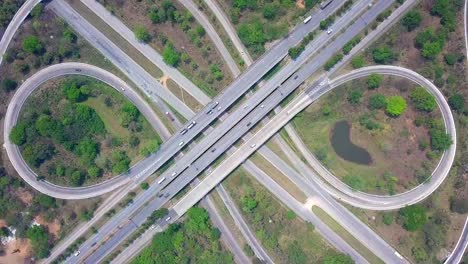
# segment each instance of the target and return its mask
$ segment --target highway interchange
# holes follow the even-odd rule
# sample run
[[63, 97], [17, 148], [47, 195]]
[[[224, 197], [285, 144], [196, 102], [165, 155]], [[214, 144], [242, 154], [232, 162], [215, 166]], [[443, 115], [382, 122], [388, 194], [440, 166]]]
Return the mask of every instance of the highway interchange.
[[[261, 117], [256, 118], [259, 120], [254, 119], [255, 116], [250, 119], [250, 115], [255, 112], [250, 112], [251, 110], [254, 106], [259, 104], [264, 98], [265, 97], [256, 98], [256, 93], [251, 99], [250, 97], [248, 103], [243, 104], [248, 106], [250, 107], [239, 109], [233, 113], [221, 124], [214, 128], [215, 132], [218, 128], [218, 127], [225, 123], [235, 122], [236, 124], [235, 128], [239, 127], [239, 129], [239, 130], [246, 127], [248, 122], [252, 122], [253, 121], [246, 121], [248, 120], [256, 120], [254, 122], [260, 121]], [[270, 65], [272, 66], [277, 62], [284, 57], [287, 51], [291, 45], [293, 45], [299, 41], [307, 32], [307, 30], [311, 30], [312, 29], [308, 29], [302, 25], [301, 24], [295, 32], [290, 35], [287, 39], [292, 39], [289, 43], [285, 44], [281, 44], [274, 47], [274, 49], [276, 49], [274, 54], [278, 54], [276, 52], [280, 52], [278, 56], [274, 56], [271, 58], [267, 55], [261, 58], [263, 61], [267, 56], [269, 60], [269, 62], [273, 61]], [[237, 80], [243, 80], [242, 85], [243, 83], [245, 88], [244, 92], [251, 86], [249, 85], [245, 85], [245, 80], [247, 80], [251, 81], [247, 83], [253, 84], [259, 80], [257, 79], [264, 75], [263, 74], [256, 71], [259, 70], [264, 70], [265, 66], [265, 64], [258, 64], [258, 60], [253, 66], [248, 69], [247, 68], [247, 73], [242, 74]], [[220, 110], [218, 114], [218, 111], [214, 111], [214, 115], [206, 115], [206, 110], [210, 108], [209, 104], [207, 108], [206, 108], [197, 115], [195, 117], [195, 120], [197, 120], [197, 126], [194, 127], [196, 128], [200, 128], [200, 131], [197, 131], [193, 132], [194, 136], [197, 133], [201, 132], [202, 129], [203, 131], [203, 124], [209, 124], [213, 119], [222, 112]], [[284, 91], [278, 92], [273, 92], [272, 95], [275, 94], [276, 96], [276, 100], [277, 100], [281, 101], [285, 96], [285, 95], [293, 90], [306, 79], [311, 74], [307, 71], [305, 71], [303, 75], [298, 76], [297, 83], [293, 81], [294, 82], [291, 82], [290, 88], [286, 87], [284, 89], [286, 89], [283, 94], [280, 94]], [[440, 173], [436, 173], [433, 175], [444, 175], [445, 171], [446, 173], [450, 167], [452, 160], [453, 162], [453, 158], [452, 151], [450, 150], [446, 153], [445, 153], [441, 163], [444, 166], [441, 166]], [[215, 100], [220, 101], [220, 106], [224, 107], [221, 110], [223, 110], [228, 107], [229, 103], [229, 99], [226, 104], [224, 100], [225, 97], [230, 98], [229, 96], [236, 97], [231, 94], [231, 95], [225, 95], [231, 90], [235, 90], [233, 89], [226, 88], [225, 93], [218, 98], [213, 100], [214, 102]], [[455, 136], [455, 133], [454, 126], [451, 126], [450, 120], [451, 116], [450, 111], [448, 113], [449, 117], [445, 118], [446, 116], [444, 115], [444, 119], [446, 122], [446, 128], [447, 126], [449, 132], [452, 136]], [[191, 166], [187, 169], [192, 169], [193, 171], [191, 172], [196, 172], [197, 168], [199, 168], [199, 170], [202, 170], [202, 167], [207, 167], [211, 162], [214, 158], [208, 158], [205, 162], [198, 167], [198, 165]], [[329, 54], [325, 53], [323, 51], [318, 55], [324, 57], [324, 59], [333, 54], [334, 54], [333, 45], [333, 41], [332, 44], [327, 46], [327, 48]], [[240, 122], [231, 121], [229, 118], [233, 118], [232, 120], [235, 120], [235, 118], [240, 119], [246, 114], [242, 114], [238, 117], [231, 117], [234, 116], [238, 111], [242, 112], [242, 109], [248, 109], [243, 112], [247, 112], [247, 118], [242, 119]], [[324, 60], [322, 60], [313, 65], [309, 66], [310, 72], [314, 72], [317, 68], [317, 67], [321, 65], [320, 63], [323, 63]], [[248, 142], [243, 145], [245, 149], [249, 149], [250, 148], [252, 152], [258, 147], [262, 144], [260, 143], [259, 142], [257, 146], [253, 148], [249, 147], [250, 146]], [[443, 181], [444, 176], [440, 179], [433, 182], [436, 182], [432, 188], [435, 190], [439, 184]], [[375, 197], [367, 197], [366, 194], [361, 194], [365, 197], [359, 199], [364, 199], [368, 201], [369, 202], [373, 202]], [[442, 109], [443, 111], [445, 106], [441, 104], [445, 103], [445, 105], [446, 105], [445, 101], [442, 95], [441, 94], [442, 98], [440, 101], [438, 97], [438, 102]], [[431, 84], [431, 83], [424, 79], [425, 80], [415, 80], [422, 85], [424, 84], [425, 87], [429, 87], [425, 84]], [[324, 18], [322, 17], [316, 17], [318, 18], [310, 22], [312, 24], [317, 25], [320, 20]], [[146, 163], [140, 167], [137, 168], [142, 168], [141, 170], [143, 171], [151, 166], [153, 166]], [[209, 143], [205, 146], [200, 147], [201, 151], [205, 151], [211, 146]], [[173, 141], [169, 141], [172, 142], [177, 142], [181, 139], [178, 132], [174, 138], [178, 138]], [[130, 174], [135, 175], [133, 176], [137, 178], [142, 176], [137, 174], [138, 170], [135, 170], [135, 173], [132, 174], [132, 171], [130, 171]], [[172, 184], [165, 188], [165, 191], [172, 192], [170, 188], [168, 188], [177, 184]], [[177, 149], [173, 150], [166, 150], [170, 153], [172, 151], [175, 153], [171, 155], [173, 155], [178, 152], [181, 148]], [[272, 109], [275, 105], [276, 107], [275, 101], [270, 104], [272, 105], [268, 104], [269, 109]], [[225, 149], [229, 148], [232, 144], [233, 143], [225, 143], [224, 147]], [[392, 207], [394, 208], [398, 208], [398, 206], [404, 206], [405, 203], [397, 202], [394, 203], [398, 204], [397, 207]], [[379, 7], [382, 8], [381, 10], [385, 9], [384, 5], [385, 4], [381, 1], [378, 2], [383, 6]], [[12, 108], [10, 104], [9, 112], [11, 109], [19, 111], [19, 109], [15, 109], [15, 103]], [[240, 135], [237, 136], [238, 139], [241, 135], [245, 134], [246, 131], [242, 132], [236, 132]], [[189, 160], [188, 164], [192, 164], [195, 158], [191, 159], [187, 158]], [[348, 35], [352, 37], [353, 35], [352, 30], [348, 30], [344, 33], [351, 31]], [[423, 196], [419, 196], [415, 201], [416, 202], [424, 198]], [[340, 190], [341, 191], [337, 194], [341, 194], [342, 189], [347, 189], [347, 186], [342, 187], [344, 188], [339, 188]], [[275, 81], [278, 83], [282, 82], [275, 79], [270, 82], [272, 83], [276, 82]], [[32, 181], [25, 180], [29, 183], [37, 185], [38, 182], [31, 183]], [[391, 73], [393, 72], [380, 72], [383, 70], [381, 69], [377, 72], [393, 74]], [[344, 36], [345, 40], [346, 38], [346, 34], [343, 34], [338, 37], [340, 38]], [[223, 140], [225, 133], [220, 132], [219, 136], [223, 136]], [[402, 197], [400, 201], [406, 201], [406, 197]], [[74, 20], [79, 20], [72, 14], [73, 15], [68, 16], [76, 19]], [[453, 146], [453, 155], [455, 152], [455, 143]], [[192, 138], [188, 139], [183, 143], [188, 143], [191, 139]], [[200, 143], [199, 143], [192, 149], [197, 149], [197, 148]], [[174, 188], [174, 195], [177, 191], [178, 193], [177, 188]], [[181, 161], [183, 158], [176, 163], [180, 162], [184, 164], [185, 161]], [[267, 114], [269, 111], [268, 109], [264, 109], [264, 110]], [[290, 72], [286, 72], [286, 74], [294, 72], [295, 69]], [[165, 203], [163, 202], [159, 202], [161, 203], [161, 204], [157, 206], [161, 206]], [[59, 1], [55, 1], [51, 4], [58, 3], [59, 3]], [[234, 86], [233, 86], [236, 81], [229, 87], [236, 87]], [[126, 178], [124, 177], [117, 177], [119, 178], [115, 178], [113, 179]], [[267, 85], [265, 89], [265, 90], [268, 89], [268, 82]], [[274, 96], [269, 95], [271, 96], [267, 98], [273, 98]], [[383, 197], [384, 200], [390, 197]], [[192, 181], [187, 179], [187, 183]], [[368, 23], [364, 20], [363, 20], [366, 25]], [[359, 23], [356, 23], [351, 26], [357, 25]], [[257, 65], [261, 65], [256, 68], [254, 67]], [[191, 150], [187, 153], [190, 153], [194, 150]], [[214, 171], [213, 173], [209, 175], [215, 175]], [[348, 195], [350, 194], [345, 192], [344, 194]], [[62, 10], [61, 10], [60, 12], [67, 12]], [[282, 49], [278, 48], [278, 46], [282, 47]], [[131, 89], [127, 89], [125, 90], [131, 91]], [[451, 120], [452, 124], [453, 122], [453, 117]], [[433, 191], [430, 191], [427, 195], [431, 193]], [[412, 203], [410, 199], [408, 203]], [[238, 130], [238, 129], [232, 129], [236, 131]], [[222, 163], [223, 164], [227, 163], [226, 162], [226, 161]], [[265, 72], [269, 70], [265, 69]], [[287, 78], [290, 75], [286, 75]], [[30, 80], [28, 80], [24, 83], [26, 83]], [[210, 117], [214, 118], [212, 118], [210, 122]], [[185, 168], [182, 165], [181, 168]], [[39, 185], [44, 182], [39, 182], [40, 183]], [[203, 191], [205, 191], [210, 189], [206, 189]], [[361, 204], [361, 201], [357, 202]], [[453, 135], [452, 132], [451, 134], [452, 130], [453, 128]], [[183, 157], [188, 156], [187, 154]], [[79, 198], [73, 198], [76, 199], [81, 199]], [[332, 85], [331, 85], [328, 87], [332, 87]], [[281, 89], [283, 89], [284, 88], [282, 86]], [[437, 88], [435, 90], [438, 92]], [[178, 145], [176, 144], [172, 143], [174, 144], [172, 145]], [[401, 195], [406, 195], [406, 193]], [[183, 210], [178, 209], [178, 210], [183, 211]], [[253, 103], [251, 105], [250, 102], [251, 102]], [[99, 42], [98, 40], [98, 44], [99, 46]], [[328, 48], [329, 46], [330, 48], [329, 50]], [[314, 71], [314, 67], [315, 65], [315, 69]], [[249, 75], [248, 73], [252, 73]], [[243, 76], [247, 75], [247, 77]], [[402, 77], [406, 77], [408, 76], [404, 76]], [[246, 78], [246, 79], [242, 79], [242, 78]], [[48, 79], [44, 79], [44, 81], [46, 80]], [[277, 85], [273, 85], [271, 86], [275, 86]], [[197, 117], [200, 119], [196, 119]], [[202, 185], [198, 185], [197, 187]], [[352, 193], [353, 195], [356, 193]], [[179, 207], [183, 207], [185, 206], [181, 206]], [[141, 219], [145, 219], [147, 218], [143, 218]], [[239, 87], [235, 88], [238, 89]], [[189, 112], [187, 115], [190, 114]], [[156, 184], [152, 185], [155, 186]], [[202, 195], [200, 198], [203, 197]], [[315, 16], [312, 17], [315, 18]], [[138, 77], [135, 78], [138, 79]], [[244, 124], [241, 123], [244, 122]], [[72, 196], [74, 196], [73, 193]], [[285, 42], [280, 42], [283, 43]], [[334, 42], [337, 43], [339, 42]], [[344, 43], [346, 42], [341, 42]], [[268, 53], [269, 54], [272, 52]], [[66, 74], [68, 73], [63, 73]], [[69, 73], [72, 74], [74, 73]], [[263, 86], [262, 89], [264, 88]], [[267, 94], [268, 96], [268, 91]], [[438, 168], [439, 169], [440, 165]], [[177, 171], [177, 166], [176, 169]], [[329, 180], [331, 179], [326, 179]], [[43, 183], [46, 184], [48, 183]], [[174, 186], [177, 187], [179, 186]], [[68, 189], [67, 192], [69, 191]], [[91, 263], [93, 262], [88, 262]]]

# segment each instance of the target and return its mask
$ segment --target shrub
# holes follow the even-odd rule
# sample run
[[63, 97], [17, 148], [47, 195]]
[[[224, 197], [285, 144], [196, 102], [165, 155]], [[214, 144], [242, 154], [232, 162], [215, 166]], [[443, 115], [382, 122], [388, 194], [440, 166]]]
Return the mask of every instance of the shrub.
[[444, 57], [446, 64], [452, 66], [457, 62], [458, 58], [456, 54], [450, 53], [449, 54], [445, 54]]
[[175, 67], [179, 64], [180, 60], [180, 55], [171, 43], [167, 42], [163, 51], [163, 58], [164, 62], [171, 66]]
[[143, 182], [140, 184], [140, 188], [144, 190], [150, 189], [149, 188], [149, 184], [147, 182]]
[[386, 97], [382, 94], [374, 94], [376, 95], [372, 95], [369, 99], [369, 106], [368, 104], [369, 109], [373, 110], [378, 109], [382, 109], [386, 107], [387, 103]]
[[366, 189], [366, 183], [362, 178], [362, 177], [354, 175], [348, 175], [343, 178], [344, 183], [348, 185], [352, 188], [356, 190], [362, 191]]
[[382, 47], [375, 48], [372, 52], [373, 56], [373, 60], [377, 63], [384, 64], [388, 64], [392, 63], [395, 59], [395, 55], [391, 49], [387, 46], [380, 46]]
[[387, 98], [386, 103], [386, 113], [392, 117], [396, 117], [400, 115], [405, 111], [407, 106], [406, 101], [403, 97], [399, 96], [391, 96]]
[[431, 112], [437, 105], [436, 101], [433, 95], [428, 92], [427, 90], [422, 87], [417, 87], [411, 92], [410, 97], [412, 102], [418, 110], [429, 112]]
[[35, 36], [31, 36], [31, 35], [25, 37], [22, 44], [24, 50], [29, 53], [34, 54], [39, 54], [43, 51], [43, 47], [41, 43], [37, 37]]
[[453, 142], [450, 136], [446, 132], [444, 127], [435, 126], [437, 127], [432, 127], [429, 131], [429, 132], [431, 139], [431, 148], [436, 151], [443, 151], [447, 149], [451, 146]]
[[458, 93], [454, 94], [455, 95], [450, 96], [448, 102], [452, 109], [458, 111], [463, 110], [464, 106], [464, 99], [462, 95]]
[[360, 68], [364, 66], [365, 62], [364, 57], [360, 55], [356, 55], [358, 56], [353, 57], [351, 61], [351, 64], [354, 69]]
[[379, 87], [383, 78], [382, 77], [381, 75], [377, 74], [372, 74], [368, 77], [367, 81], [367, 84], [369, 89], [375, 89]]
[[362, 97], [362, 92], [359, 90], [350, 90], [349, 94], [348, 92], [347, 100], [352, 104], [358, 104], [360, 101]]
[[40, 259], [43, 258], [47, 257], [49, 254], [49, 235], [46, 230], [43, 226], [39, 226], [35, 225], [33, 226], [27, 230], [27, 236], [29, 240], [30, 238], [32, 248], [36, 257]]
[[2, 84], [1, 84], [4, 91], [9, 92], [15, 90], [17, 87], [17, 82], [11, 79], [7, 79], [9, 78], [2, 80]]
[[134, 29], [134, 33], [135, 37], [138, 41], [146, 43], [150, 41], [151, 37], [151, 36], [148, 31], [145, 27], [141, 25], [137, 25]]
[[420, 24], [422, 20], [422, 16], [421, 15], [418, 11], [412, 10], [413, 11], [409, 11], [402, 19], [402, 23], [407, 29], [407, 31], [411, 31], [418, 27]]
[[10, 139], [14, 144], [19, 146], [24, 144], [25, 142], [26, 144], [26, 124], [22, 123], [19, 123], [13, 127], [10, 133], [9, 139], [10, 137]]
[[454, 212], [461, 214], [465, 214], [468, 213], [468, 200], [458, 197], [451, 197], [450, 202], [450, 209], [453, 213]]
[[423, 206], [419, 205], [412, 205], [403, 208], [399, 210], [399, 213], [403, 219], [403, 226], [406, 230], [411, 231], [415, 231], [420, 229], [424, 226], [427, 221], [426, 210]]

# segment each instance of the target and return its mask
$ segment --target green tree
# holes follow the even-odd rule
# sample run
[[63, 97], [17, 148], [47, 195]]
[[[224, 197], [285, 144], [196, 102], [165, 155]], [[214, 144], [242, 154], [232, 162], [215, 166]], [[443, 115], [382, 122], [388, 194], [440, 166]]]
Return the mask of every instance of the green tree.
[[144, 43], [148, 43], [151, 39], [151, 36], [148, 31], [145, 27], [141, 25], [137, 25], [136, 27], [135, 25], [134, 32], [135, 38], [139, 41]]
[[403, 220], [403, 226], [406, 230], [411, 231], [415, 231], [421, 229], [425, 225], [427, 221], [426, 210], [422, 205], [412, 205], [403, 208], [399, 210], [399, 214], [400, 214]]
[[395, 59], [395, 55], [391, 49], [387, 46], [382, 46], [375, 48], [372, 52], [373, 56], [373, 60], [377, 63], [384, 64], [388, 64], [392, 63]]
[[175, 67], [179, 64], [180, 60], [180, 55], [171, 43], [167, 42], [163, 51], [163, 58], [164, 62], [171, 66]]
[[348, 92], [347, 100], [352, 104], [359, 104], [361, 100], [362, 96], [362, 92], [359, 90], [353, 89]]
[[402, 19], [402, 23], [407, 29], [407, 31], [411, 31], [418, 27], [420, 24], [422, 20], [422, 16], [421, 15], [418, 11], [412, 10], [413, 11], [409, 11]]
[[56, 207], [56, 199], [47, 195], [40, 193], [34, 198], [34, 202], [48, 209], [50, 209]]
[[457, 62], [458, 58], [459, 57], [455, 54], [451, 53], [447, 54], [445, 54], [444, 57], [446, 64], [452, 66]]
[[38, 4], [32, 9], [30, 15], [31, 13], [31, 15], [34, 19], [38, 19], [42, 14], [43, 13], [44, 5], [41, 3]]
[[13, 143], [19, 146], [24, 144], [25, 142], [26, 144], [26, 131], [27, 125], [23, 123], [17, 123], [12, 129], [9, 137], [12, 142]]
[[394, 218], [392, 213], [383, 213], [382, 220], [385, 225], [391, 225], [393, 222]]
[[345, 176], [343, 179], [344, 183], [348, 185], [352, 188], [356, 190], [363, 191], [366, 189], [366, 183], [362, 178], [362, 177], [355, 175], [350, 175], [352, 174]]
[[144, 190], [150, 189], [149, 188], [149, 184], [147, 182], [143, 182], [140, 184], [140, 188]]
[[369, 106], [368, 104], [369, 109], [373, 110], [378, 109], [383, 109], [385, 108], [387, 104], [387, 100], [385, 96], [382, 94], [373, 94], [369, 99]]
[[98, 167], [96, 165], [92, 165], [88, 168], [87, 172], [90, 177], [95, 178], [100, 177], [102, 174], [102, 170]]
[[367, 84], [369, 89], [375, 89], [379, 87], [383, 78], [382, 77], [381, 75], [377, 74], [372, 74], [368, 77], [367, 81]]
[[413, 104], [415, 105], [416, 109], [427, 112], [432, 112], [430, 111], [434, 110], [437, 105], [436, 101], [433, 95], [427, 91], [427, 90], [422, 87], [416, 87], [410, 94], [410, 98]]
[[387, 98], [386, 103], [386, 113], [391, 116], [395, 117], [399, 116], [405, 111], [407, 106], [406, 101], [403, 97], [399, 96], [391, 96]]
[[96, 157], [98, 153], [99, 149], [99, 145], [94, 141], [88, 138], [86, 138], [80, 142], [76, 148], [76, 152], [80, 157], [83, 164], [87, 165], [91, 163]]
[[77, 170], [73, 172], [70, 177], [70, 180], [73, 186], [81, 186], [83, 184], [84, 180], [84, 178], [82, 174], [79, 170]]
[[43, 226], [39, 226], [35, 225], [28, 229], [26, 234], [28, 239], [30, 239], [32, 248], [36, 257], [40, 259], [47, 257], [49, 254], [49, 247], [50, 249], [49, 240], [49, 235], [46, 230]]
[[297, 241], [294, 241], [288, 245], [287, 249], [288, 263], [299, 264], [306, 263], [308, 259], [306, 254], [304, 252], [300, 245]]
[[268, 3], [270, 4], [266, 4], [263, 8], [263, 15], [266, 19], [271, 20], [273, 20], [276, 16], [277, 15], [279, 10], [279, 6], [275, 3]]
[[34, 54], [39, 54], [43, 51], [43, 47], [42, 44], [36, 36], [29, 35], [24, 38], [22, 45], [24, 50], [29, 53]]
[[18, 84], [17, 83], [17, 82], [11, 79], [6, 78], [6, 79], [3, 80], [1, 84], [3, 90], [7, 92], [8, 92], [12, 91], [16, 89]]
[[464, 96], [459, 93], [457, 93], [449, 97], [448, 102], [452, 109], [458, 111], [463, 110], [465, 101], [463, 97]]

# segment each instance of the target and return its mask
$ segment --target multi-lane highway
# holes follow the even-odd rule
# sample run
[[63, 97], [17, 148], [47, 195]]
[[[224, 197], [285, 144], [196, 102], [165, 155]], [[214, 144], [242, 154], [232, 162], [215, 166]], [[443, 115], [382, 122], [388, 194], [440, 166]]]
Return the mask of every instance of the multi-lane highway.
[[96, 185], [76, 188], [59, 186], [45, 181], [37, 181], [37, 175], [26, 163], [22, 157], [18, 147], [11, 142], [9, 136], [10, 132], [16, 123], [22, 106], [25, 102], [30, 94], [42, 84], [47, 81], [55, 78], [67, 75], [84, 75], [95, 78], [110, 85], [129, 99], [140, 111], [158, 133], [164, 136], [170, 134], [162, 122], [153, 112], [150, 106], [129, 86], [123, 81], [114, 75], [104, 70], [94, 66], [80, 63], [63, 63], [48, 67], [38, 72], [26, 80], [15, 93], [9, 104], [5, 117], [4, 128], [4, 144], [7, 154], [15, 169], [22, 178], [35, 189], [41, 192], [51, 196], [63, 199], [81, 199], [88, 198], [91, 192], [94, 196], [101, 195], [130, 182], [131, 177], [135, 177], [149, 166], [150, 160], [145, 160], [132, 167], [128, 172]]
[[[298, 82], [300, 85], [301, 82], [300, 81], [302, 77], [303, 76], [297, 76], [301, 78], [300, 79]], [[367, 21], [364, 19], [363, 18], [364, 23], [365, 23], [369, 22]], [[333, 49], [329, 52], [332, 54], [333, 54]], [[251, 146], [250, 144], [250, 148], [254, 149], [256, 147], [251, 147], [252, 145]], [[136, 178], [138, 178], [138, 175], [135, 175]], [[233, 129], [238, 130], [236, 128], [237, 126]], [[246, 125], [247, 126], [249, 126], [247, 122]], [[381, 8], [383, 6], [382, 4]], [[278, 92], [281, 93], [281, 91]], [[449, 160], [451, 159], [449, 158], [448, 158]], [[144, 168], [146, 168], [145, 165]], [[251, 107], [246, 107], [249, 108]], [[188, 142], [183, 142], [186, 143]], [[296, 87], [297, 87], [297, 86], [296, 85]], [[257, 105], [258, 105], [258, 104], [257, 103]], [[253, 107], [253, 106], [252, 105], [252, 107]], [[19, 111], [19, 110], [18, 109], [18, 111]], [[249, 109], [249, 111], [250, 111], [250, 110]], [[203, 115], [203, 112], [202, 113]], [[261, 119], [261, 118], [260, 117], [260, 119]], [[244, 118], [244, 120], [245, 120], [245, 119]], [[245, 125], [245, 124], [244, 123], [244, 125]], [[143, 171], [144, 171], [144, 170], [143, 169]], [[443, 170], [442, 169], [442, 171], [443, 171]], [[440, 183], [439, 182], [439, 184], [440, 184]], [[172, 185], [171, 184], [171, 186], [172, 186]], [[92, 258], [91, 259], [92, 261]], [[88, 259], [88, 261], [89, 261], [89, 260]]]

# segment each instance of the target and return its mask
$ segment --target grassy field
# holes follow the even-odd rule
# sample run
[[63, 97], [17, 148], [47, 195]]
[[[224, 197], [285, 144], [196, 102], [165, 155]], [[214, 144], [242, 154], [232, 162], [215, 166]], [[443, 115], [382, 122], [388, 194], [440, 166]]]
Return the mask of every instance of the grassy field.
[[337, 253], [334, 249], [329, 246], [318, 233], [314, 231], [314, 226], [301, 220], [291, 211], [284, 207], [262, 186], [243, 171], [244, 170], [238, 169], [226, 179], [225, 186], [236, 203], [250, 227], [265, 248], [276, 263], [320, 263], [326, 255], [333, 255]]
[[345, 241], [368, 261], [373, 264], [376, 263], [385, 263], [373, 253], [353, 236], [337, 222], [322, 209], [316, 206], [313, 206], [312, 209], [313, 212], [336, 233], [345, 240]]
[[[429, 114], [417, 111], [412, 106], [409, 97], [410, 92], [415, 85], [402, 79], [392, 78], [384, 78], [379, 88], [373, 90], [367, 89], [366, 79], [355, 81], [338, 88], [311, 105], [294, 118], [292, 123], [305, 143], [322, 163], [334, 174], [356, 189], [374, 193], [385, 193], [389, 194], [401, 192], [419, 184], [419, 180], [414, 175], [418, 168], [425, 166], [429, 172], [434, 168], [439, 158], [428, 159], [429, 148], [420, 149], [421, 142], [429, 142], [428, 130], [423, 127], [418, 127], [413, 124], [415, 119], [426, 116], [437, 118], [439, 114], [437, 110]], [[347, 161], [336, 153], [330, 140], [335, 124], [343, 119], [351, 123], [351, 142], [367, 150], [373, 161], [368, 165]], [[400, 116], [396, 118], [388, 116], [383, 110], [370, 110], [368, 105], [371, 97], [376, 94], [387, 96], [400, 95], [406, 99], [408, 106], [405, 112]], [[347, 98], [352, 91], [359, 91], [363, 94], [358, 104], [350, 103]], [[378, 129], [369, 129], [361, 122], [365, 116], [377, 124]]]

